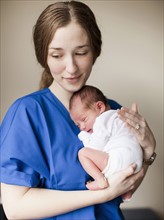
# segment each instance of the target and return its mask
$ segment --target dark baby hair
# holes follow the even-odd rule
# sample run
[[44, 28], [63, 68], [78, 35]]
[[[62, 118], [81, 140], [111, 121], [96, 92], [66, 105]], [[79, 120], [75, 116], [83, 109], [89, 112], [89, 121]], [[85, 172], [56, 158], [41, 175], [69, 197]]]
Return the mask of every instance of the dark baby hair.
[[106, 106], [108, 105], [107, 100], [107, 99], [103, 93], [102, 91], [95, 87], [90, 85], [86, 85], [84, 86], [79, 90], [73, 94], [70, 100], [69, 107], [70, 111], [71, 109], [74, 101], [77, 97], [81, 97], [80, 98], [82, 102], [83, 103], [84, 103], [86, 107], [91, 109], [94, 103], [99, 102], [97, 101], [102, 101], [105, 105]]

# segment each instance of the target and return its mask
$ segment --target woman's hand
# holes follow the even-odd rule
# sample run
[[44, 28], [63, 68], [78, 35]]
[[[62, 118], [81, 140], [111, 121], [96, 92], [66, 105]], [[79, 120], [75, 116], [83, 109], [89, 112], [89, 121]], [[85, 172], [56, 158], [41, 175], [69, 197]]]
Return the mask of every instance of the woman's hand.
[[144, 158], [145, 160], [149, 159], [152, 155], [155, 149], [156, 143], [154, 136], [146, 121], [138, 112], [137, 104], [135, 103], [133, 103], [130, 109], [123, 107], [119, 110], [118, 109], [118, 114], [121, 119], [126, 122], [127, 125], [132, 132], [133, 132], [141, 146], [143, 150], [144, 154]]
[[[156, 141], [153, 134], [146, 121], [138, 112], [138, 108], [136, 103], [133, 103], [130, 109], [123, 107], [119, 110], [118, 111], [118, 115], [127, 125], [132, 132], [133, 132], [141, 146], [143, 150], [144, 158], [146, 160], [150, 158], [155, 150], [156, 145]], [[141, 176], [136, 180], [134, 187], [131, 191], [132, 195], [141, 183], [147, 171], [148, 167], [148, 165], [143, 164], [143, 166], [142, 170], [137, 174]]]
[[[109, 180], [108, 178], [109, 186], [109, 187], [103, 190], [99, 190], [99, 192], [104, 190], [106, 198], [105, 202], [115, 198], [119, 196], [123, 195], [128, 192], [133, 192], [134, 188], [135, 190], [136, 182], [138, 182], [144, 175], [143, 168], [140, 172], [136, 173], [135, 172], [136, 166], [137, 165], [133, 164], [126, 169], [122, 171], [120, 171], [110, 176]], [[111, 197], [112, 195], [112, 199]]]

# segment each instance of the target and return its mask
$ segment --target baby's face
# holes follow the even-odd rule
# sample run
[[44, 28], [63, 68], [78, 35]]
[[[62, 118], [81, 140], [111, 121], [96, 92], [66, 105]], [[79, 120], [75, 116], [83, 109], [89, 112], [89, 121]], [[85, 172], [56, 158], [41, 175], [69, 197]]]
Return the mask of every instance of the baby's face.
[[71, 117], [72, 119], [79, 128], [81, 130], [88, 131], [86, 132], [92, 133], [93, 131], [93, 125], [97, 116], [100, 115], [100, 111], [96, 108], [91, 109], [87, 108], [82, 103], [80, 99], [79, 99], [75, 101], [77, 103], [74, 103], [70, 112]]

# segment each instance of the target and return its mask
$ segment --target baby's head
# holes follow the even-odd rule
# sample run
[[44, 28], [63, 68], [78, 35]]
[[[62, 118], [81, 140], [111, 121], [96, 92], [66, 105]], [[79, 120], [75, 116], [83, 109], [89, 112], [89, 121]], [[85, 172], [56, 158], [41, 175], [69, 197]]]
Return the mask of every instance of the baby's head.
[[97, 116], [109, 109], [109, 104], [108, 106], [107, 100], [103, 93], [97, 88], [92, 86], [86, 85], [85, 85], [78, 91], [74, 93], [70, 100], [69, 111], [70, 109], [70, 115], [72, 119], [77, 125], [80, 129], [80, 130], [84, 130], [91, 133], [93, 128], [93, 125]]

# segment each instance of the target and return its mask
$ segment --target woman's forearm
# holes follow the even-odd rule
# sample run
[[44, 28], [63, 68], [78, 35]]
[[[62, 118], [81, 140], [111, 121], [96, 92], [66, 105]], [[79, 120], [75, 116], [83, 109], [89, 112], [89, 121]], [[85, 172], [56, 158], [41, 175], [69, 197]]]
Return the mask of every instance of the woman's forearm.
[[27, 219], [39, 219], [49, 217], [51, 217], [65, 213], [70, 212], [74, 210], [89, 206], [109, 201], [133, 189], [137, 180], [141, 178], [142, 174], [140, 173], [134, 174], [136, 166], [132, 165], [123, 171], [121, 171], [111, 176], [109, 181], [110, 187], [102, 190], [92, 191], [88, 190], [74, 191], [62, 191], [54, 190], [39, 188], [30, 188], [22, 186], [18, 186], [6, 184], [1, 184], [2, 200], [3, 206], [8, 219]]
[[86, 190], [82, 191], [59, 191], [46, 189], [34, 188], [30, 188], [19, 186], [15, 186], [6, 184], [2, 184], [2, 196], [3, 194], [2, 200], [6, 214], [9, 219], [38, 219], [55, 216], [61, 214], [65, 213], [101, 202], [102, 196], [102, 192], [98, 191], [90, 191]]

